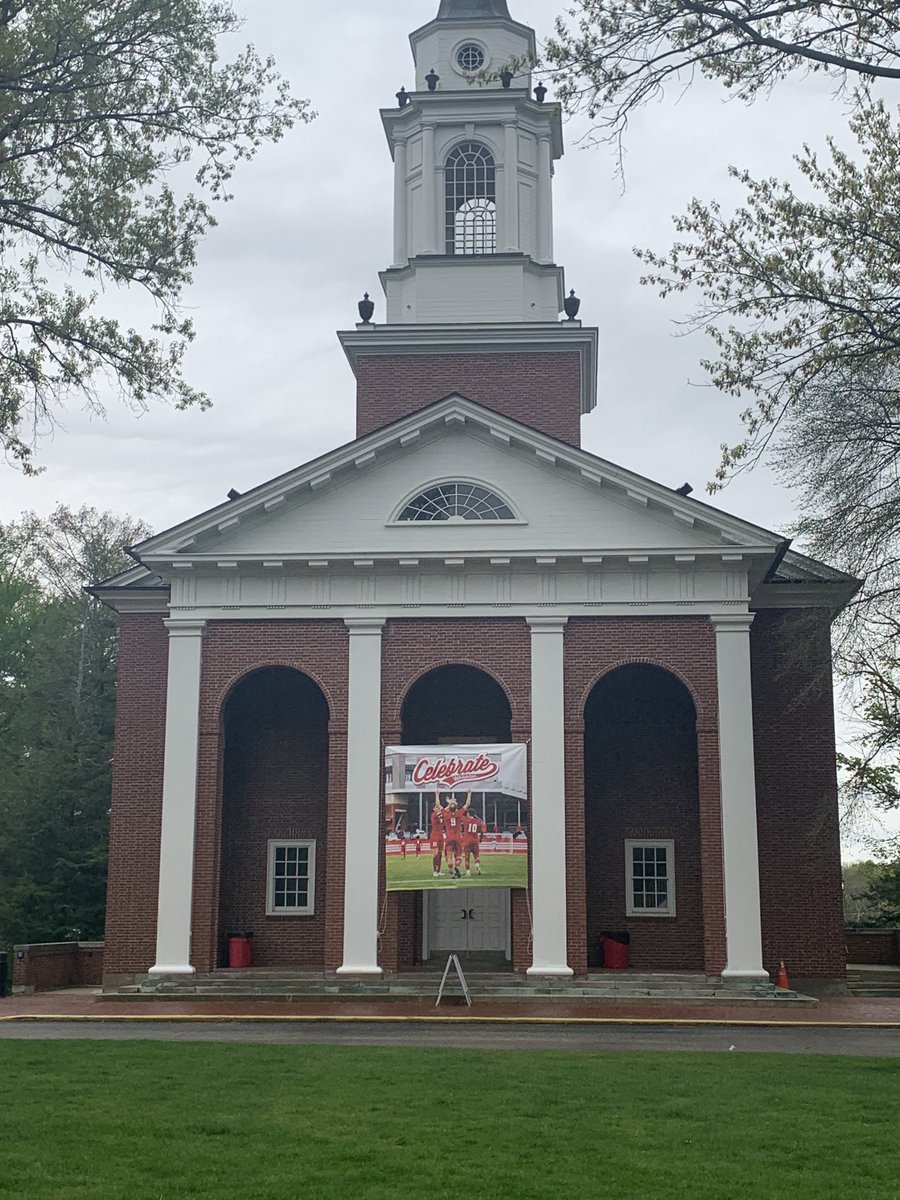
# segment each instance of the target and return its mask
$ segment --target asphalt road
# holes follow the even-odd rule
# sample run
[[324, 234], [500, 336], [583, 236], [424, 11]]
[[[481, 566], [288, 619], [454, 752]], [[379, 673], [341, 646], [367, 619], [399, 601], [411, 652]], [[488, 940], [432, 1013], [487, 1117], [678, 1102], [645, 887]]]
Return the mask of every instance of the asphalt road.
[[0, 1040], [74, 1040], [248, 1043], [289, 1045], [420, 1046], [506, 1050], [566, 1050], [582, 1052], [653, 1051], [822, 1054], [900, 1058], [900, 1030], [869, 1028], [706, 1026], [697, 1027], [600, 1025], [566, 1026], [507, 1025], [468, 1023], [417, 1024], [268, 1022], [264, 1023], [136, 1022], [0, 1022]]

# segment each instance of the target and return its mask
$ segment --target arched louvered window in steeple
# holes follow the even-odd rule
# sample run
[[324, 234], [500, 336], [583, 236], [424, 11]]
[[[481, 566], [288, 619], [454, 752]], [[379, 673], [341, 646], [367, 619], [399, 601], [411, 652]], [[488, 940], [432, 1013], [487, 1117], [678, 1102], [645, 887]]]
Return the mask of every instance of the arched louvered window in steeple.
[[446, 253], [452, 255], [481, 255], [494, 254], [496, 247], [496, 168], [494, 158], [485, 146], [476, 142], [467, 142], [457, 146], [450, 154], [445, 164], [445, 223]]

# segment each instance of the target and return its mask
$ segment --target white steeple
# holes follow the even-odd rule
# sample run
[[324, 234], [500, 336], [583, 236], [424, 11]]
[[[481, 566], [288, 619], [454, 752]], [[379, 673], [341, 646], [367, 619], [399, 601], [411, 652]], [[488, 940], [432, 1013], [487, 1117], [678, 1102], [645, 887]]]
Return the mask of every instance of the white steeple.
[[563, 272], [553, 261], [552, 179], [554, 162], [563, 155], [561, 112], [557, 104], [540, 102], [532, 93], [531, 63], [537, 50], [534, 31], [510, 18], [506, 0], [443, 0], [437, 17], [410, 35], [416, 74], [416, 91], [400, 95], [398, 107], [381, 112], [395, 166], [395, 229], [393, 265], [381, 275], [387, 299], [387, 324], [557, 322], [564, 298]]

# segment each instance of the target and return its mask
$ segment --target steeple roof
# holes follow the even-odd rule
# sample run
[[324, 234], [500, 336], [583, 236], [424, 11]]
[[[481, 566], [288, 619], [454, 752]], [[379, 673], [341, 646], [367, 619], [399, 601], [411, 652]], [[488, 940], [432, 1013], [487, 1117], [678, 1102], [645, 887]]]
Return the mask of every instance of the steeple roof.
[[506, 0], [441, 0], [440, 8], [437, 19], [464, 19], [468, 20], [487, 19], [502, 19], [511, 20]]

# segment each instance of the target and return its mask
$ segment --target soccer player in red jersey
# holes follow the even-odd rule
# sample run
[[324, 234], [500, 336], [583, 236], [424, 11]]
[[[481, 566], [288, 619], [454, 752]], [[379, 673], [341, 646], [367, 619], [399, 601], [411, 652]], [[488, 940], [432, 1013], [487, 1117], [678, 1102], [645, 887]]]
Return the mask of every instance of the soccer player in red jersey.
[[442, 816], [444, 835], [444, 856], [451, 877], [461, 878], [463, 821], [471, 799], [471, 794], [465, 806], [459, 809], [456, 797], [451, 796], [446, 808], [442, 808]]
[[474, 857], [476, 875], [481, 875], [480, 854], [480, 840], [482, 835], [486, 833], [487, 828], [484, 822], [473, 812], [464, 811], [463, 824], [463, 850], [465, 861], [466, 876], [471, 876], [471, 862]]
[[441, 874], [441, 867], [444, 855], [444, 842], [443, 809], [440, 798], [440, 794], [435, 792], [435, 805], [431, 815], [431, 828], [430, 841], [433, 854], [433, 876], [438, 879]]

